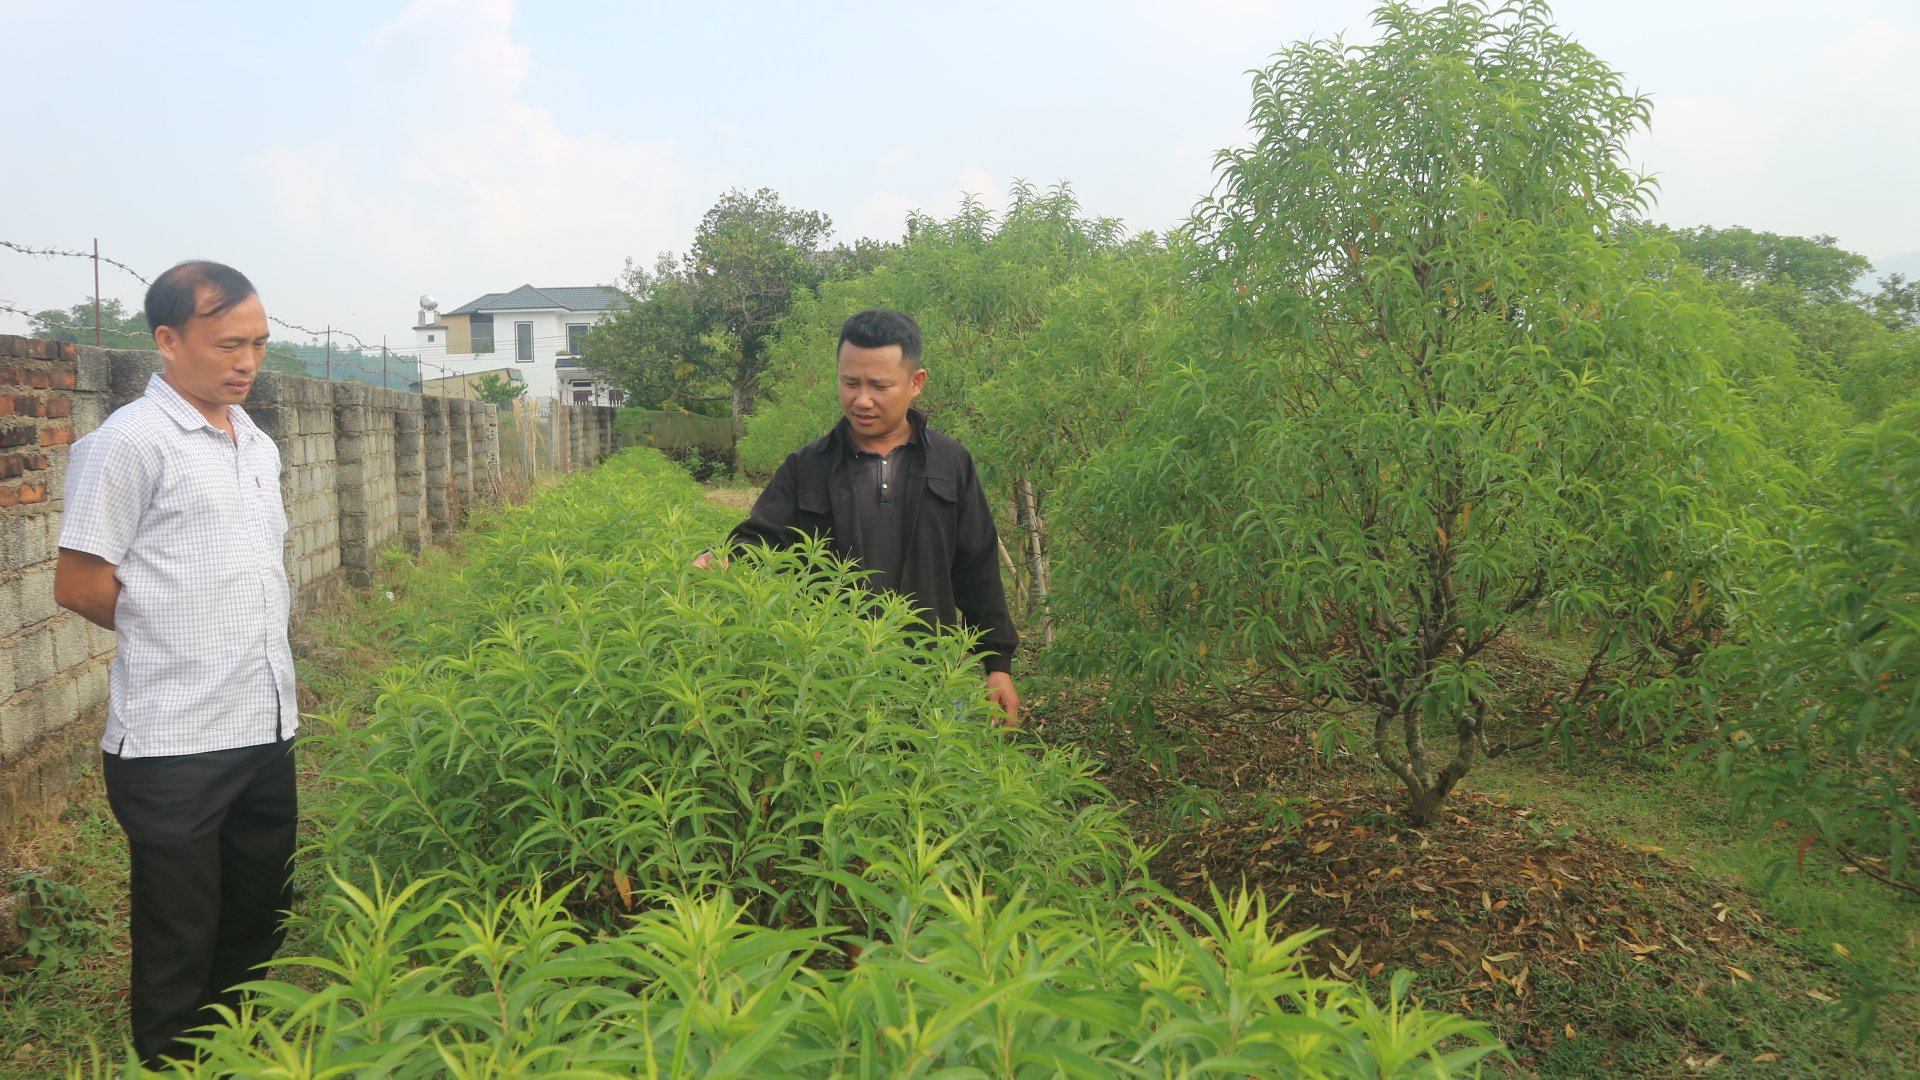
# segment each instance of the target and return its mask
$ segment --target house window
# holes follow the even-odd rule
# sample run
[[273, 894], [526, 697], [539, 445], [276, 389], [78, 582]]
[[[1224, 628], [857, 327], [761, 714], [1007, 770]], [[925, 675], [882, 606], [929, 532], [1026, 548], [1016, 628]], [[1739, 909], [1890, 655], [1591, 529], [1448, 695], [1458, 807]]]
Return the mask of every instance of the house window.
[[432, 343], [436, 341], [435, 335], [431, 333], [427, 335], [427, 339], [428, 343]]
[[490, 314], [475, 314], [470, 316], [471, 350], [474, 354], [495, 352], [493, 318]]
[[585, 338], [590, 324], [570, 323], [566, 325], [566, 354], [577, 357], [583, 354]]
[[516, 362], [523, 363], [533, 363], [533, 324], [529, 321], [515, 322], [515, 336]]

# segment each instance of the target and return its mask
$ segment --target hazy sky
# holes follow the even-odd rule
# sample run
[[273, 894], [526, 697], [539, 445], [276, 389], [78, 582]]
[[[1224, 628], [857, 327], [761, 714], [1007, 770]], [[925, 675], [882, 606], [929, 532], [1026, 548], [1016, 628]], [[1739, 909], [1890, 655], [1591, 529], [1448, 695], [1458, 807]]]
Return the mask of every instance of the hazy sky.
[[[213, 4], [0, 0], [1, 239], [37, 247], [101, 250], [150, 276], [183, 257], [227, 260], [253, 277], [274, 316], [410, 346], [417, 296], [432, 292], [447, 309], [490, 290], [613, 282], [626, 258], [685, 249], [701, 214], [728, 187], [774, 187], [789, 204], [829, 213], [838, 239], [899, 236], [908, 210], [950, 214], [963, 191], [1000, 203], [1011, 180], [1070, 181], [1088, 212], [1119, 217], [1136, 230], [1177, 224], [1211, 184], [1213, 151], [1240, 141], [1250, 96], [1246, 71], [1301, 37], [1371, 38], [1368, 3], [1223, 0], [903, 4], [514, 3], [509, 0]], [[1889, 270], [1920, 271], [1920, 116], [1913, 85], [1920, 49], [1920, 3], [1836, 0], [1562, 0], [1557, 22], [1655, 100], [1652, 131], [1633, 143], [1634, 162], [1661, 179], [1659, 221], [1828, 234]], [[86, 261], [32, 258], [0, 248], [0, 301], [31, 310], [72, 305], [93, 290]], [[142, 286], [109, 268], [101, 291], [137, 306]], [[25, 320], [0, 311], [0, 332], [20, 332]]]

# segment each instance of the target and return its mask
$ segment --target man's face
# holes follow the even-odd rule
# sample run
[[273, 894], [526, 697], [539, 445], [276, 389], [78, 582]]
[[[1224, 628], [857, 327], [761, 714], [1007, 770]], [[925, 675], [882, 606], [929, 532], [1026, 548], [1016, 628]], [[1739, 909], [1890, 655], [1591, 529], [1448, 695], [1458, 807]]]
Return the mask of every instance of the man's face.
[[[180, 327], [160, 327], [155, 334], [156, 345], [164, 360], [164, 373], [170, 385], [211, 420], [224, 417], [227, 406], [244, 402], [264, 357], [269, 331], [262, 303], [256, 293], [216, 315], [197, 314]], [[197, 297], [196, 311], [206, 311], [219, 299], [204, 287]]]
[[926, 380], [926, 369], [917, 367], [910, 372], [903, 361], [901, 346], [897, 344], [867, 349], [850, 342], [841, 342], [838, 355], [838, 380], [843, 414], [849, 422], [855, 441], [863, 446], [903, 442], [909, 429], [907, 412]]

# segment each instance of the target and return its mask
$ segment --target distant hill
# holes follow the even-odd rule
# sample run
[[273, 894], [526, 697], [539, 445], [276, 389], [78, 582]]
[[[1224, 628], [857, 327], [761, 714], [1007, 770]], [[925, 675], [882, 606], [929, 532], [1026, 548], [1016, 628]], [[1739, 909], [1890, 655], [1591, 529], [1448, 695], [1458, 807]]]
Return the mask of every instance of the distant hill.
[[[1920, 280], [1920, 251], [1913, 251], [1890, 256], [1876, 261], [1871, 277], [1875, 280], [1896, 273], [1903, 274], [1908, 281]], [[1863, 287], [1872, 283], [1862, 282]]]
[[[355, 381], [402, 390], [420, 379], [417, 356], [390, 352], [384, 359], [378, 350], [343, 349], [337, 345], [332, 349], [331, 378], [335, 381]], [[275, 341], [270, 343], [269, 366], [277, 370], [319, 378], [328, 378], [327, 348], [322, 344]]]

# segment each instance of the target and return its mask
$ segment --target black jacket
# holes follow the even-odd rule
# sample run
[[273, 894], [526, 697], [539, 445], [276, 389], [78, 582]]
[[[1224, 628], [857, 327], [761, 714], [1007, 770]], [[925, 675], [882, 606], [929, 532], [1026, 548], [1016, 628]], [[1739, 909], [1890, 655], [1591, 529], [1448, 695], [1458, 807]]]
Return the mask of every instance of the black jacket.
[[[911, 597], [935, 626], [964, 626], [982, 631], [977, 648], [987, 671], [1007, 671], [1019, 639], [1011, 620], [1000, 573], [997, 530], [970, 453], [957, 441], [930, 429], [923, 414], [913, 409], [907, 414], [923, 453], [919, 482], [909, 489], [899, 591]], [[756, 502], [748, 519], [732, 531], [734, 547], [757, 543], [777, 547], [793, 544], [801, 534], [825, 536], [836, 555], [852, 557], [835, 523], [855, 521], [850, 467], [853, 445], [844, 418], [828, 435], [788, 455]]]

